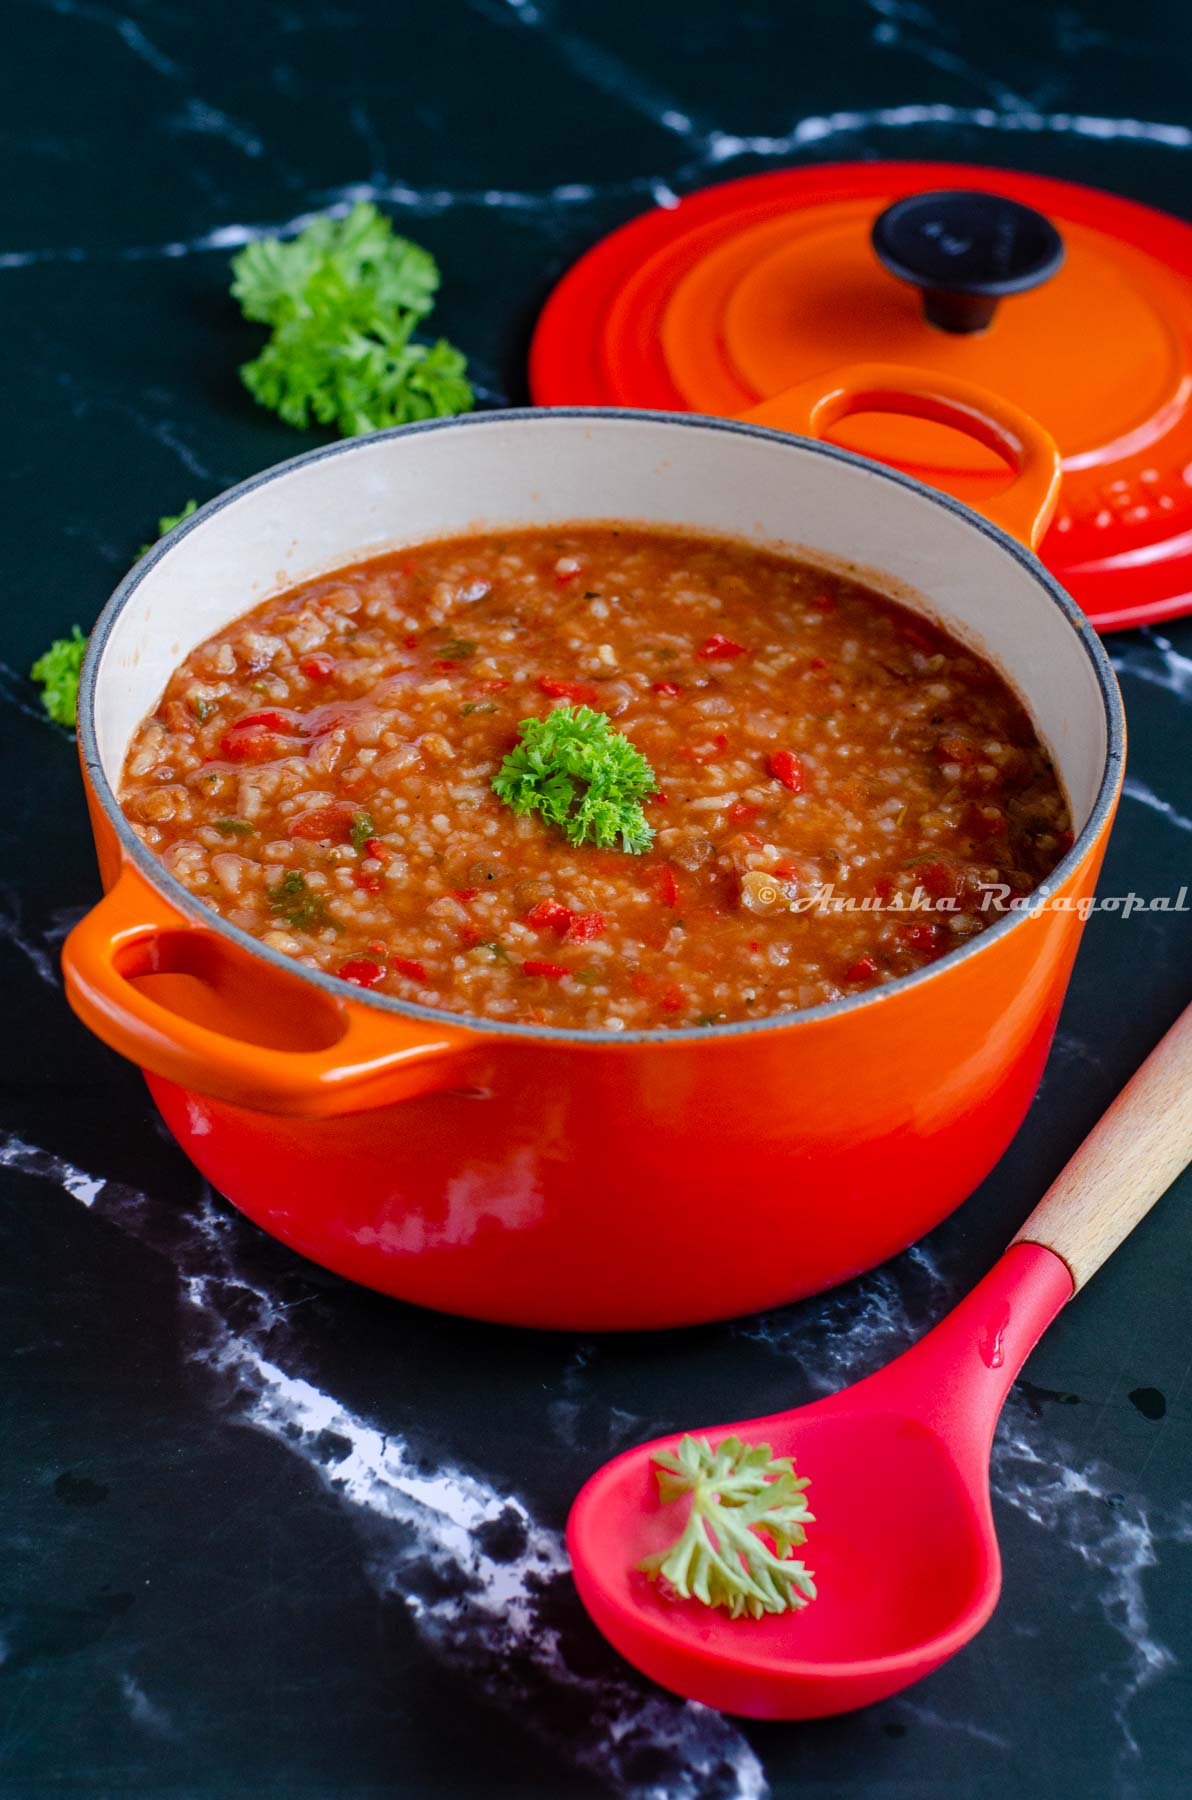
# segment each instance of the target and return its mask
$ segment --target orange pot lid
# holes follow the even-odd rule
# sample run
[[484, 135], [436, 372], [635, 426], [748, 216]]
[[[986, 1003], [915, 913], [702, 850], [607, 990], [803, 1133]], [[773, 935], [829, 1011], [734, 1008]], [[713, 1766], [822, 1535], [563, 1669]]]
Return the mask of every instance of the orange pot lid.
[[[1192, 612], [1192, 228], [1162, 213], [1082, 186], [1008, 171], [929, 163], [863, 163], [774, 172], [707, 189], [636, 219], [598, 244], [564, 277], [542, 313], [531, 351], [531, 393], [539, 404], [602, 404], [737, 416], [794, 386], [848, 364], [883, 362], [974, 382], [1033, 414], [1058, 442], [1063, 462], [1062, 500], [1039, 554], [1102, 630]], [[974, 440], [928, 420], [862, 413], [840, 421], [832, 441], [887, 462], [976, 504], [990, 499], [1008, 480], [1005, 466]]]

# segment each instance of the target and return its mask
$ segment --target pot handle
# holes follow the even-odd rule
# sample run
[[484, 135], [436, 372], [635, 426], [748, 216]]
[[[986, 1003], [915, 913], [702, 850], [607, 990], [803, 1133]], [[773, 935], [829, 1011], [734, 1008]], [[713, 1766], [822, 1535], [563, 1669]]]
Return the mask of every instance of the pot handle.
[[857, 412], [883, 412], [922, 418], [948, 426], [975, 439], [1007, 462], [1015, 474], [1010, 486], [989, 499], [968, 503], [994, 524], [1034, 550], [1051, 522], [1059, 492], [1062, 465], [1056, 442], [1038, 421], [1008, 400], [964, 379], [901, 366], [874, 363], [850, 365], [823, 373], [786, 390], [740, 416], [742, 420], [815, 439], [822, 438], [837, 422]]
[[[465, 1050], [468, 1034], [432, 1023], [401, 1018], [328, 996], [292, 975], [243, 954], [217, 933], [189, 923], [166, 903], [132, 865], [126, 863], [110, 892], [71, 930], [62, 950], [66, 995], [74, 1011], [101, 1040], [149, 1072], [189, 1089], [247, 1109], [314, 1118], [361, 1111], [459, 1083], [457, 1059]], [[177, 988], [182, 1011], [154, 996], [144, 978], [157, 976], [159, 992]]]

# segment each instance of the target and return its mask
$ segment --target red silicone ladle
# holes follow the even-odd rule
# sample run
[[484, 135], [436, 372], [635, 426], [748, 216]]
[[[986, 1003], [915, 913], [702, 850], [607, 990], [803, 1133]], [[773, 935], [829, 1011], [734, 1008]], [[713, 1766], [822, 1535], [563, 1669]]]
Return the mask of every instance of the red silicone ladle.
[[628, 1451], [597, 1472], [578, 1495], [568, 1524], [568, 1544], [579, 1594], [599, 1629], [632, 1664], [667, 1688], [718, 1709], [761, 1718], [806, 1718], [842, 1712], [883, 1698], [928, 1674], [968, 1642], [991, 1616], [1002, 1576], [991, 1508], [988, 1466], [994, 1427], [1009, 1387], [1043, 1331], [1192, 1159], [1192, 1011], [1187, 1008], [1072, 1158], [993, 1270], [945, 1320], [889, 1366], [846, 1390], [796, 1410], [700, 1430], [714, 1444], [731, 1434], [794, 1457], [816, 1519], [799, 1554], [814, 1573], [819, 1597], [802, 1611], [736, 1620], [695, 1600], [670, 1599], [636, 1567], [643, 1557], [672, 1543], [683, 1527], [688, 1500], [661, 1502], [650, 1459], [681, 1441], [678, 1433]]

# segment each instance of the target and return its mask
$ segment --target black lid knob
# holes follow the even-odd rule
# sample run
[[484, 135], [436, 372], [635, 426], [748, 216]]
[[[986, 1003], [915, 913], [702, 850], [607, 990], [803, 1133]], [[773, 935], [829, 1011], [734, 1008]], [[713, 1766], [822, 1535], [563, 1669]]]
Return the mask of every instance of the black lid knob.
[[1063, 242], [1056, 228], [1042, 213], [999, 195], [973, 190], [938, 190], [903, 198], [885, 209], [873, 224], [872, 243], [879, 260], [894, 275], [921, 289], [925, 319], [942, 329], [963, 334], [988, 327], [1001, 297], [1029, 290], [1054, 275], [1064, 260]]

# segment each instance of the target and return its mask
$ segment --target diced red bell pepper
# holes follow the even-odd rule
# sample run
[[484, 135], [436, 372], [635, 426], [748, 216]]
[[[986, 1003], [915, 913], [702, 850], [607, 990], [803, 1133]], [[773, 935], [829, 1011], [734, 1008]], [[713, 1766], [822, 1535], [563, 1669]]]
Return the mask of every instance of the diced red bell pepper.
[[741, 801], [737, 801], [730, 806], [727, 813], [727, 817], [730, 823], [738, 825], [745, 825], [753, 822], [759, 815], [762, 809], [757, 805]]
[[383, 892], [385, 884], [381, 872], [358, 869], [353, 874], [353, 884], [357, 889], [374, 895]]
[[914, 922], [904, 925], [900, 930], [899, 935], [903, 943], [910, 948], [926, 953], [930, 958], [942, 954], [944, 947], [943, 932], [938, 924]]
[[537, 686], [543, 694], [553, 697], [563, 698], [573, 704], [579, 705], [596, 706], [599, 697], [595, 688], [588, 684], [582, 682], [559, 679], [543, 675], [538, 678]]
[[956, 897], [958, 893], [958, 872], [942, 862], [928, 862], [917, 867], [914, 872], [915, 883], [920, 886], [933, 898]]
[[655, 887], [657, 897], [662, 904], [672, 907], [678, 905], [679, 891], [677, 879], [671, 865], [663, 863], [654, 866], [649, 872], [651, 880]]
[[503, 691], [511, 685], [507, 679], [498, 679], [494, 678], [479, 682], [474, 685], [474, 691], [478, 693], [491, 694]]
[[220, 745], [222, 755], [229, 761], [248, 762], [266, 761], [285, 753], [287, 747], [285, 739], [303, 736], [303, 727], [297, 715], [274, 710], [268, 710], [244, 716], [233, 722], [223, 734]]
[[739, 644], [719, 632], [708, 637], [696, 653], [699, 658], [706, 660], [730, 660], [748, 653], [746, 647]]
[[528, 977], [539, 977], [549, 980], [559, 980], [569, 972], [565, 967], [548, 961], [531, 959], [522, 962], [522, 973]]
[[816, 656], [811, 658], [808, 664], [808, 672], [820, 672], [828, 668], [828, 662], [822, 657]]
[[862, 955], [849, 968], [846, 973], [846, 980], [855, 983], [869, 980], [877, 974], [877, 965], [869, 955]]
[[834, 597], [824, 592], [814, 598], [812, 604], [823, 613], [830, 613], [836, 611], [837, 603]]
[[338, 843], [349, 842], [352, 822], [357, 810], [349, 803], [335, 802], [311, 809], [291, 820], [287, 828], [287, 837], [316, 841], [328, 840]]
[[390, 861], [394, 853], [384, 841], [375, 837], [371, 837], [365, 840], [363, 847], [363, 853], [365, 857], [385, 862]]
[[393, 972], [406, 978], [421, 983], [427, 982], [429, 978], [423, 964], [419, 961], [396, 957], [392, 957], [390, 965]]
[[368, 989], [375, 987], [383, 980], [386, 970], [382, 964], [370, 959], [358, 958], [349, 960], [342, 965], [337, 972], [340, 978], [353, 984]]
[[781, 750], [771, 754], [768, 760], [769, 774], [794, 793], [804, 792], [805, 782], [805, 773], [799, 757], [789, 750]]
[[571, 920], [566, 932], [567, 941], [581, 943], [590, 941], [602, 935], [606, 929], [606, 920], [599, 910], [576, 914]]
[[462, 904], [466, 904], [476, 897], [479, 890], [471, 888], [450, 891], [450, 896], [458, 902]]
[[893, 880], [888, 877], [880, 877], [874, 882], [873, 893], [874, 897], [884, 904], [890, 900], [893, 894], [894, 888]]
[[1000, 809], [994, 807], [986, 808], [974, 805], [966, 809], [962, 822], [963, 829], [972, 836], [982, 839], [987, 839], [1005, 835], [1008, 829], [1008, 821]]
[[653, 683], [651, 691], [665, 696], [676, 697], [682, 692], [680, 685], [670, 681], [658, 681]]
[[561, 937], [566, 935], [573, 922], [575, 915], [572, 910], [560, 903], [549, 898], [539, 901], [525, 916], [525, 922], [535, 929], [541, 931], [552, 931]]
[[314, 653], [301, 659], [299, 664], [300, 672], [308, 679], [318, 681], [327, 680], [335, 671], [335, 659], [327, 653]]
[[654, 988], [654, 979], [644, 971], [638, 970], [632, 974], [630, 983], [632, 992], [639, 997], [647, 997]]
[[673, 986], [666, 989], [661, 997], [660, 1003], [663, 1010], [669, 1012], [676, 1012], [682, 1010], [687, 1004], [687, 996], [677, 987]]
[[289, 710], [268, 709], [242, 716], [228, 728], [233, 731], [239, 729], [260, 728], [290, 735], [302, 735], [304, 729], [299, 714]]

